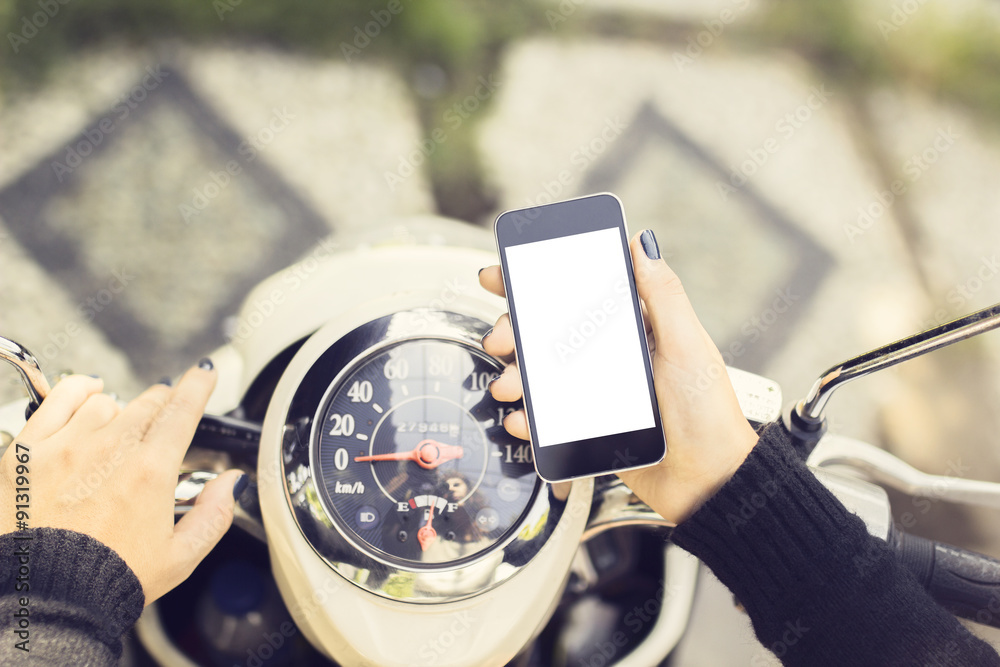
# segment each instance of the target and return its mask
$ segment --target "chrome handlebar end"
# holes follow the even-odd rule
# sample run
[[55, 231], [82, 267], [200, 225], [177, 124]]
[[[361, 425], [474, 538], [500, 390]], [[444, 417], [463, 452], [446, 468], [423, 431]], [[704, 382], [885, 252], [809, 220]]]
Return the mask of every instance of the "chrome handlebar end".
[[21, 378], [29, 395], [28, 416], [41, 404], [50, 391], [50, 386], [36, 358], [27, 348], [12, 340], [0, 336], [0, 358], [14, 366]]

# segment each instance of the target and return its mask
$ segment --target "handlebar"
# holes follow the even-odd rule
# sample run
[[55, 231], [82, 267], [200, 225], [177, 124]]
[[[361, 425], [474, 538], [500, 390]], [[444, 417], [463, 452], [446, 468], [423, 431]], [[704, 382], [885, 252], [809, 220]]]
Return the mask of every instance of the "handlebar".
[[201, 419], [192, 440], [192, 446], [256, 458], [260, 443], [262, 424], [229, 416], [205, 414]]
[[997, 507], [1000, 500], [1000, 486], [977, 481], [926, 475], [872, 445], [840, 436], [826, 435], [806, 462], [823, 484], [852, 512], [864, 521], [870, 534], [884, 540], [932, 598], [954, 615], [982, 624], [1000, 628], [1000, 561], [988, 556], [902, 532], [892, 524], [888, 495], [882, 487], [853, 475], [838, 474], [831, 468], [844, 467], [904, 492], [918, 495], [934, 493], [934, 498]]
[[805, 398], [790, 407], [784, 416], [784, 423], [792, 435], [794, 444], [807, 457], [826, 432], [825, 408], [833, 392], [848, 382], [921, 355], [1000, 327], [1000, 302], [965, 316], [867, 352], [828, 369], [816, 381]]
[[888, 542], [895, 550], [899, 559], [915, 576], [919, 582], [935, 600], [954, 615], [985, 625], [1000, 627], [1000, 561], [987, 556], [924, 538], [907, 534], [901, 531], [893, 531]]

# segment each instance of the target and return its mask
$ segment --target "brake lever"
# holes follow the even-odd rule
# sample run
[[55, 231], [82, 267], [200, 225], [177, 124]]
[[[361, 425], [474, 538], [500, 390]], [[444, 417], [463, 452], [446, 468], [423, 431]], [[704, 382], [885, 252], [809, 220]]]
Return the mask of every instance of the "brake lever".
[[[219, 473], [205, 470], [182, 470], [178, 478], [178, 482], [175, 488], [175, 520], [178, 520], [191, 510], [200, 494], [208, 483], [218, 477]], [[266, 535], [263, 525], [256, 482], [251, 481], [238, 500], [234, 509], [233, 523], [237, 526], [262, 542], [266, 542]]]
[[807, 460], [807, 465], [814, 469], [844, 466], [861, 473], [870, 480], [912, 496], [930, 498], [952, 502], [1000, 509], [1000, 484], [954, 477], [928, 474], [913, 467], [886, 451], [871, 444], [843, 436], [828, 434], [820, 441]]

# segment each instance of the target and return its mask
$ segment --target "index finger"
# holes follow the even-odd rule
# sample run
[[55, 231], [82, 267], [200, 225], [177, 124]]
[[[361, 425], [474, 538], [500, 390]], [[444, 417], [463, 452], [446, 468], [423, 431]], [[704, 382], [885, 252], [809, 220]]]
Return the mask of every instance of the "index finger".
[[16, 439], [27, 443], [31, 443], [50, 437], [65, 426], [81, 406], [92, 396], [102, 391], [104, 386], [102, 380], [80, 375], [73, 375], [58, 382], [35, 412], [28, 420]]
[[500, 265], [493, 265], [488, 267], [481, 269], [479, 275], [479, 281], [482, 287], [499, 296], [505, 297], [505, 292]]
[[175, 462], [179, 466], [190, 444], [217, 381], [217, 374], [212, 368], [210, 361], [203, 360], [198, 366], [190, 369], [184, 374], [173, 390], [169, 399], [156, 416], [145, 437], [146, 449]]

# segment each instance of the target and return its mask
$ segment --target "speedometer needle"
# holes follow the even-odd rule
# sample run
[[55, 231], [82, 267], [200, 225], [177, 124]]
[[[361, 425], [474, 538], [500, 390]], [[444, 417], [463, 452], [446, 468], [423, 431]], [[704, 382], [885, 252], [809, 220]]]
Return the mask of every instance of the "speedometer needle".
[[437, 535], [436, 531], [432, 526], [433, 514], [436, 506], [432, 503], [429, 507], [427, 523], [418, 530], [417, 537], [419, 543], [422, 551], [426, 551], [429, 547], [436, 539]]
[[425, 439], [418, 443], [414, 449], [407, 452], [403, 452], [355, 457], [355, 462], [376, 461], [392, 461], [409, 460], [415, 462], [421, 467], [427, 469], [434, 469], [446, 461], [461, 458], [465, 455], [462, 446], [442, 444], [431, 439]]

